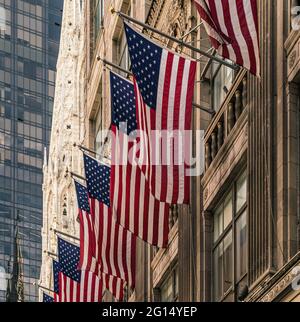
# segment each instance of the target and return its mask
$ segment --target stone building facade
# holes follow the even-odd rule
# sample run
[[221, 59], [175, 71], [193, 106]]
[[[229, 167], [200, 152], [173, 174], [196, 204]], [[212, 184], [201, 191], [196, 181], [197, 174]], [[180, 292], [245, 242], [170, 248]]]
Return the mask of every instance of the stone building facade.
[[[170, 209], [170, 231], [168, 248], [157, 250], [139, 240], [137, 254], [137, 276], [136, 289], [127, 296], [127, 301], [299, 301], [300, 291], [297, 285], [297, 268], [300, 263], [300, 174], [299, 79], [300, 71], [299, 32], [292, 29], [291, 8], [298, 4], [294, 1], [278, 0], [258, 0], [261, 65], [261, 79], [256, 78], [242, 69], [235, 71], [213, 62], [150, 32], [144, 31], [159, 43], [194, 58], [199, 61], [193, 102], [214, 112], [208, 112], [195, 108], [193, 112], [193, 128], [205, 130], [205, 171], [203, 175], [192, 179], [192, 200], [190, 206], [180, 206]], [[212, 51], [207, 36], [194, 6], [190, 0], [117, 0], [111, 1], [91, 0], [84, 2], [84, 43], [83, 63], [86, 82], [82, 90], [84, 103], [80, 104], [77, 124], [85, 123], [79, 127], [72, 128], [72, 138], [98, 153], [102, 152], [103, 130], [109, 130], [110, 117], [109, 67], [104, 65], [98, 57], [108, 60], [126, 69], [131, 69], [122, 20], [110, 11], [112, 7], [167, 33], [208, 51]], [[53, 146], [50, 155], [45, 178], [45, 201], [51, 200], [48, 187], [52, 185], [49, 167], [51, 157], [54, 162], [62, 155]], [[81, 173], [80, 152], [70, 147], [70, 155], [74, 156], [72, 170]], [[60, 190], [71, 185], [68, 179], [59, 174], [55, 184]], [[44, 240], [49, 250], [50, 245], [44, 225]], [[49, 207], [45, 203], [45, 218], [50, 218]], [[67, 204], [67, 213], [73, 211], [74, 204]], [[62, 209], [56, 208], [57, 222]], [[75, 79], [84, 80], [78, 73]], [[53, 140], [57, 140], [57, 135], [53, 132]], [[195, 141], [192, 148], [197, 148]]]
[[[53, 290], [52, 259], [57, 252], [57, 239], [56, 230], [73, 236], [79, 236], [79, 225], [77, 221], [77, 201], [71, 172], [81, 173], [83, 164], [78, 148], [73, 145], [83, 143], [85, 132], [84, 126], [85, 120], [85, 114], [84, 105], [86, 72], [85, 63], [85, 49], [84, 8], [80, 0], [64, 1], [61, 38], [57, 69], [56, 86], [53, 113], [51, 139], [49, 151], [45, 151], [45, 157], [43, 169], [44, 176], [43, 183], [43, 197], [42, 264], [39, 284], [40, 288], [40, 296], [44, 288]], [[70, 241], [76, 243], [76, 239], [71, 238]]]

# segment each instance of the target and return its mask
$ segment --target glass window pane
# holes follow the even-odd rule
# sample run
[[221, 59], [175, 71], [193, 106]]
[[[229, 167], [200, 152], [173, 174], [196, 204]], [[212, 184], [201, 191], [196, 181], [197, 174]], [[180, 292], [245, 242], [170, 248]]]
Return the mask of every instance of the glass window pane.
[[231, 192], [225, 201], [224, 206], [224, 226], [223, 231], [229, 226], [232, 221], [232, 194]]
[[224, 239], [224, 273], [223, 282], [224, 294], [232, 287], [233, 283], [233, 269], [232, 250], [232, 232], [230, 232]]
[[237, 212], [243, 207], [247, 200], [247, 179], [245, 174], [238, 180], [237, 184], [236, 205], [236, 210]]
[[247, 218], [246, 213], [245, 211], [237, 221], [236, 224], [236, 272], [236, 276], [238, 280], [244, 276], [246, 274], [247, 270]]
[[223, 222], [222, 215], [222, 211], [220, 208], [214, 215], [214, 242], [216, 242], [220, 236], [222, 232]]
[[221, 106], [227, 94], [227, 91], [230, 90], [232, 83], [234, 79], [234, 72], [232, 69], [225, 66], [221, 66], [220, 69], [218, 64], [213, 64], [214, 69], [213, 73], [217, 73], [215, 76], [213, 86], [213, 102], [214, 108], [217, 112]]
[[214, 267], [214, 275], [213, 279], [214, 291], [214, 300], [219, 302], [222, 298], [223, 293], [223, 289], [222, 285], [223, 285], [222, 279], [223, 273], [223, 244], [221, 243], [215, 250], [213, 255]]
[[173, 297], [172, 280], [172, 273], [163, 284], [161, 287], [161, 298], [162, 302], [169, 302], [173, 301]]

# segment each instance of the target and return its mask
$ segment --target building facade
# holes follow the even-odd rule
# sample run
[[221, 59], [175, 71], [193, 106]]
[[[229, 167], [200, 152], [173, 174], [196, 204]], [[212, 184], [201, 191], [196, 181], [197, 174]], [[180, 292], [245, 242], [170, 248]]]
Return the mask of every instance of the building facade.
[[[15, 288], [14, 281], [18, 279], [23, 283], [25, 301], [37, 301], [38, 289], [34, 283], [38, 281], [41, 262], [41, 236], [40, 232], [42, 224], [42, 170], [44, 154], [44, 147], [49, 144], [54, 93], [57, 55], [60, 36], [62, 0], [0, 0], [0, 7], [0, 178], [0, 297], [0, 301], [15, 301], [15, 292], [11, 290], [7, 293], [7, 288]], [[16, 242], [18, 242], [20, 252], [16, 254]], [[14, 272], [19, 272], [17, 277]]]
[[[86, 114], [84, 110], [85, 86], [86, 82], [85, 53], [84, 8], [80, 0], [68, 0], [64, 2], [61, 37], [57, 66], [57, 73], [50, 146], [43, 167], [43, 204], [42, 253], [42, 263], [39, 282], [40, 288], [40, 297], [44, 288], [53, 290], [52, 260], [57, 252], [57, 231], [73, 236], [79, 236], [79, 224], [77, 220], [77, 202], [74, 185], [71, 173], [81, 173], [83, 164], [82, 154], [76, 145], [82, 144], [85, 134], [84, 123]], [[71, 242], [78, 243], [76, 239], [71, 238]]]
[[[276, 0], [258, 0], [261, 67], [261, 78], [256, 78], [243, 69], [236, 71], [209, 60], [154, 33], [144, 30], [147, 35], [162, 45], [192, 57], [199, 62], [195, 86], [194, 101], [203, 108], [193, 110], [193, 129], [205, 130], [205, 173], [201, 176], [192, 178], [192, 197], [190, 206], [175, 206], [170, 209], [170, 227], [169, 244], [166, 249], [156, 249], [139, 240], [137, 250], [137, 273], [136, 290], [127, 292], [127, 301], [299, 301], [300, 291], [297, 285], [300, 261], [300, 175], [299, 80], [300, 70], [299, 35], [295, 23], [297, 1]], [[98, 56], [126, 69], [130, 69], [130, 64], [122, 19], [111, 12], [112, 7], [169, 34], [186, 41], [203, 50], [211, 51], [211, 47], [195, 7], [191, 0], [116, 0], [112, 2], [97, 0], [84, 1], [85, 41], [84, 51], [86, 73], [84, 99], [84, 123], [79, 142], [100, 154], [105, 136], [104, 131], [110, 128], [110, 104], [109, 67], [104, 65]], [[83, 175], [82, 168], [78, 164], [76, 170]], [[193, 138], [193, 150], [197, 149], [196, 142]], [[106, 293], [107, 300], [112, 298]]]

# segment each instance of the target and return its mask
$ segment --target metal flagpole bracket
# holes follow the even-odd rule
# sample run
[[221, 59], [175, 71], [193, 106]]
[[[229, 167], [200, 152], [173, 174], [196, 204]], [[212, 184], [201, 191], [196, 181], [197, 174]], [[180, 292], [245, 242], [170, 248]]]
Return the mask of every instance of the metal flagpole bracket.
[[[77, 241], [81, 241], [80, 240], [79, 238], [63, 232], [59, 231], [55, 229], [53, 229], [53, 231], [57, 236], [57, 234], [62, 235], [69, 238], [73, 239]], [[51, 229], [52, 231], [52, 228]]]
[[[88, 152], [95, 155], [95, 156], [99, 156], [101, 160], [96, 160], [102, 164], [103, 164], [107, 166], [107, 164], [106, 163], [101, 161], [102, 160], [112, 161], [106, 157], [105, 157], [93, 150], [87, 148], [81, 145], [79, 145], [75, 143], [74, 142], [74, 146], [76, 146], [83, 152]], [[105, 145], [107, 143], [108, 139], [108, 137], [104, 140], [106, 141], [102, 144]], [[75, 174], [74, 173], [72, 174], [76, 176], [79, 177], [79, 176]], [[84, 180], [86, 180], [85, 178]]]
[[70, 172], [71, 176], [74, 178], [80, 179], [81, 180], [86, 181], [86, 177], [85, 179], [84, 177], [77, 174], [73, 172]]
[[40, 288], [47, 291], [55, 293], [54, 292], [54, 291], [39, 284], [36, 284], [35, 282], [31, 283], [35, 286], [36, 285]]
[[57, 254], [56, 254], [52, 252], [46, 251], [45, 249], [44, 253], [45, 253], [49, 256], [58, 257]]
[[109, 62], [105, 59], [103, 59], [99, 56], [97, 56], [97, 60], [100, 61], [102, 61], [104, 65], [108, 65], [117, 69], [125, 73], [126, 74], [130, 75], [128, 76], [133, 76], [133, 73], [115, 64], [111, 62]]
[[114, 13], [117, 13], [120, 17], [124, 19], [132, 22], [146, 29], [148, 29], [155, 33], [156, 33], [177, 43], [191, 50], [200, 54], [217, 62], [234, 70], [236, 70], [239, 68], [236, 64], [232, 64], [220, 58], [214, 56], [210, 54], [205, 51], [191, 45], [183, 41], [183, 39], [179, 39], [173, 36], [167, 34], [161, 31], [142, 22], [123, 13], [119, 11], [114, 11]]
[[200, 105], [199, 104], [193, 103], [193, 107], [194, 107], [210, 114], [213, 116], [216, 114], [216, 111], [208, 108], [206, 108]]

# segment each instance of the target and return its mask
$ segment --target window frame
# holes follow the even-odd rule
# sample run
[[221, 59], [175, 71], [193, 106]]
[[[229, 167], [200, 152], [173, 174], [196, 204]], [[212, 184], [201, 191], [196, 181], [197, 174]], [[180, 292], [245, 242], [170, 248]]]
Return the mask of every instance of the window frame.
[[[230, 88], [227, 88], [228, 90], [227, 94], [226, 92], [224, 98], [222, 101], [221, 100], [219, 106], [216, 106], [215, 97], [215, 86], [216, 78], [220, 72], [223, 66], [225, 68], [230, 68], [220, 64], [219, 63], [215, 70], [214, 69], [214, 62], [212, 62], [211, 67], [211, 75], [210, 86], [212, 90], [211, 91], [210, 98], [212, 109], [217, 113], [221, 108], [227, 96], [235, 82], [237, 76], [239, 71], [231, 71], [233, 72], [233, 76], [232, 81]], [[233, 64], [234, 63], [229, 60], [227, 60], [228, 62]], [[221, 90], [223, 91], [223, 87]]]
[[[178, 264], [176, 263], [166, 275], [162, 280], [159, 287], [160, 301], [162, 301], [162, 289], [165, 284], [171, 279], [172, 294], [172, 298], [170, 302], [168, 303], [177, 302], [178, 302], [179, 296], [179, 277]], [[176, 289], [178, 290], [177, 295], [176, 293]]]
[[[212, 218], [213, 220], [212, 249], [211, 247], [212, 261], [212, 273], [213, 277], [212, 290], [212, 297], [213, 301], [218, 302], [224, 302], [230, 295], [232, 293], [235, 302], [238, 300], [237, 295], [238, 287], [241, 282], [246, 279], [248, 285], [248, 275], [249, 271], [248, 267], [249, 261], [249, 228], [248, 205], [248, 184], [247, 169], [244, 169], [238, 173], [234, 180], [226, 190], [229, 191], [218, 203], [214, 209]], [[214, 253], [224, 240], [230, 233], [231, 231], [232, 237], [232, 269], [233, 267], [232, 277], [233, 281], [231, 287], [224, 293], [220, 299], [215, 299], [214, 268]], [[238, 220], [240, 219], [246, 211], [246, 228], [247, 242], [246, 247], [247, 251], [246, 256], [246, 265], [247, 269], [245, 274], [244, 274], [238, 278], [236, 276], [236, 265], [237, 261], [236, 254], [236, 241], [237, 239], [236, 228]], [[215, 242], [214, 240], [214, 217], [217, 213], [217, 211], [225, 202], [231, 194], [232, 206], [232, 220], [230, 224], [224, 230]], [[237, 185], [240, 179], [244, 177], [246, 180], [247, 190], [246, 197], [246, 201], [241, 207], [237, 212]]]
[[[93, 3], [92, 12], [93, 26], [92, 24], [93, 30], [93, 41], [94, 45], [96, 44], [102, 28], [103, 28], [104, 8], [104, 0], [94, 0]], [[96, 22], [96, 17], [100, 18], [99, 19], [98, 24]]]

